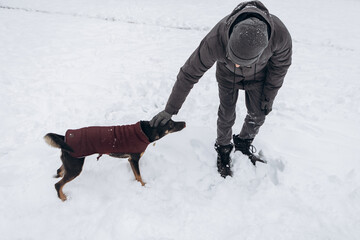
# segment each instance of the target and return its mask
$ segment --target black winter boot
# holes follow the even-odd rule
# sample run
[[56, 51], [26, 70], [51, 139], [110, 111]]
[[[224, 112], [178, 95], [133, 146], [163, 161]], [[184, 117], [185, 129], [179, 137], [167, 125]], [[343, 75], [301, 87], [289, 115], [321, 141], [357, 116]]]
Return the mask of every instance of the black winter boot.
[[215, 144], [215, 150], [216, 150], [218, 154], [217, 159], [217, 165], [218, 171], [222, 177], [226, 178], [228, 176], [232, 176], [231, 165], [230, 167], [231, 161], [230, 154], [233, 148], [233, 146], [232, 144], [226, 145], [220, 146], [222, 145]]
[[233, 140], [235, 147], [235, 151], [240, 151], [244, 154], [248, 156], [249, 156], [256, 152], [256, 148], [252, 145], [253, 139], [242, 139], [238, 136], [240, 135], [233, 135]]
[[248, 156], [254, 166], [255, 166], [257, 161], [264, 163], [266, 163], [266, 161], [255, 155], [253, 154], [256, 153], [256, 148], [252, 145], [253, 139], [242, 139], [238, 136], [240, 135], [233, 135], [233, 140], [235, 147], [235, 151], [241, 151], [243, 154]]

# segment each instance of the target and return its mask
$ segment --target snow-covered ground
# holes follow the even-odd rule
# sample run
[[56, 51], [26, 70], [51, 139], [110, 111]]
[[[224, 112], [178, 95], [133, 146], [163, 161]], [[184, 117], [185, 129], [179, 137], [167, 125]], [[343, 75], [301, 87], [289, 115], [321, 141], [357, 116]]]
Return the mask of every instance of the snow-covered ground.
[[[47, 147], [42, 138], [47, 132], [64, 133], [66, 129], [95, 125], [114, 125], [134, 123], [141, 119], [147, 120], [163, 109], [179, 69], [211, 27], [239, 3], [228, 0], [221, 1], [125, 0], [0, 0], [0, 231], [2, 240], [22, 239], [133, 239], [137, 240], [204, 239], [276, 239], [359, 240], [360, 229], [360, 158], [357, 152], [360, 142], [360, 67], [360, 35], [359, 20], [360, 2], [353, 0], [286, 0], [263, 0], [264, 4], [286, 24], [292, 34], [294, 47], [293, 64], [275, 102], [274, 108], [253, 144], [267, 155], [269, 165], [260, 165], [255, 169], [247, 159], [239, 153], [234, 153], [234, 177], [222, 179], [216, 169], [216, 153], [213, 149], [216, 133], [218, 98], [214, 67], [208, 71], [194, 88], [175, 120], [185, 120], [188, 128], [160, 140], [155, 147], [149, 146], [140, 163], [143, 178], [147, 185], [143, 187], [135, 181], [128, 162], [104, 156], [97, 162], [95, 156], [88, 157], [81, 175], [63, 189], [70, 199], [63, 203], [57, 197], [53, 186], [57, 180], [52, 177], [60, 165], [59, 150]], [[238, 116], [234, 132], [240, 131], [245, 112], [242, 92], [237, 110]]]

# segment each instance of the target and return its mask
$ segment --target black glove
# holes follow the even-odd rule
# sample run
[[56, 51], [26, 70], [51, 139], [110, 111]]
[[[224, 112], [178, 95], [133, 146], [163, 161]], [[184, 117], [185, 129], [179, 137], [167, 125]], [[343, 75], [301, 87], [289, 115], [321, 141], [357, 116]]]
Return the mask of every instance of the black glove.
[[268, 115], [272, 110], [273, 101], [269, 101], [268, 99], [264, 98], [263, 99], [261, 102], [261, 110], [265, 113], [263, 114]]
[[168, 113], [164, 110], [158, 113], [158, 114], [154, 116], [150, 122], [150, 126], [152, 127], [156, 127], [160, 124], [161, 126], [165, 125], [171, 118], [172, 116], [173, 115]]

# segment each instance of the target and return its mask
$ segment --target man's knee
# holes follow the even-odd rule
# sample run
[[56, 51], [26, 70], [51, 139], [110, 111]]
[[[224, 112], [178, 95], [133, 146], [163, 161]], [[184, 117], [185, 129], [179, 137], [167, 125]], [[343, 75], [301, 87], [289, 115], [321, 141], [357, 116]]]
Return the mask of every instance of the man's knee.
[[263, 112], [259, 111], [261, 112], [248, 112], [246, 117], [245, 120], [247, 122], [252, 125], [261, 126], [265, 121], [266, 116]]

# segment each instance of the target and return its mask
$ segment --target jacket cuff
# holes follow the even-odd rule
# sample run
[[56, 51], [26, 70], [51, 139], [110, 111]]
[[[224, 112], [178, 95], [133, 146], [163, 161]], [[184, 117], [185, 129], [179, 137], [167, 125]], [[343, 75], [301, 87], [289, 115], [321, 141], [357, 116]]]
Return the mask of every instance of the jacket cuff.
[[173, 107], [168, 104], [167, 104], [165, 108], [165, 112], [166, 112], [172, 115], [176, 115], [177, 114], [179, 110]]

